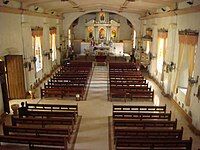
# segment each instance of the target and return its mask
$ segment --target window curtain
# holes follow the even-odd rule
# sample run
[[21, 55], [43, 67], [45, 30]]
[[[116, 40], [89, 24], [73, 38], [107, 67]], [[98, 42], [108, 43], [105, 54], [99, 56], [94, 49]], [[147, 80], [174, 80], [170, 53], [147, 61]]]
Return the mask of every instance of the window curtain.
[[[174, 88], [174, 93], [177, 89], [177, 85], [179, 80], [180, 74], [181, 73], [180, 70], [181, 69], [184, 55], [185, 51], [184, 53], [185, 50], [189, 51], [188, 54], [188, 76], [190, 77], [194, 76], [193, 75], [195, 60], [195, 46], [197, 45], [198, 41], [198, 32], [190, 30], [182, 30], [184, 31], [179, 31], [179, 50], [178, 67]], [[192, 87], [192, 86], [188, 81], [186, 97], [185, 98], [185, 102], [186, 106], [190, 106], [190, 98]]]
[[43, 64], [42, 59], [42, 44], [43, 28], [41, 27], [36, 27], [31, 29], [32, 33], [33, 40], [34, 46], [33, 44], [34, 56], [35, 66], [36, 72], [39, 72], [42, 68], [42, 62]]
[[50, 46], [52, 50], [52, 60], [53, 62], [56, 58], [56, 35], [57, 31], [56, 27], [51, 27], [50, 30]]
[[158, 30], [158, 45], [159, 43], [158, 48], [158, 56], [159, 54], [160, 52], [160, 56], [158, 57], [162, 57], [163, 58], [158, 58], [156, 59], [161, 60], [157, 62], [157, 65], [161, 67], [157, 67], [161, 69], [162, 69], [161, 76], [161, 81], [165, 80], [164, 79], [164, 69], [163, 65], [165, 57], [166, 52], [167, 44], [168, 30], [167, 30], [163, 28], [162, 28]]
[[[185, 30], [185, 32], [181, 31], [180, 32], [180, 43], [182, 43], [188, 46], [189, 53], [188, 54], [188, 76], [190, 77], [194, 76], [193, 75], [195, 60], [195, 46], [197, 45], [198, 41], [198, 33], [193, 31], [189, 31]], [[185, 99], [186, 106], [190, 106], [190, 98], [192, 87], [192, 86], [188, 81], [187, 91]]]
[[177, 87], [180, 75], [180, 73], [183, 63], [184, 53], [184, 49], [185, 45], [183, 43], [179, 43], [179, 47], [178, 60], [177, 69], [175, 81], [174, 86], [174, 90], [173, 88], [174, 93], [177, 93]]

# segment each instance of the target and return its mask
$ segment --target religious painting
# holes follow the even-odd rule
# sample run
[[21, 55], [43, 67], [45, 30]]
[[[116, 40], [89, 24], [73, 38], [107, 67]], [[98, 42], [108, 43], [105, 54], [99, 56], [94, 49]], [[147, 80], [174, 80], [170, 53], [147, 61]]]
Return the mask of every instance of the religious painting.
[[100, 21], [105, 21], [105, 12], [101, 12], [99, 13]]
[[93, 27], [89, 26], [88, 29], [88, 34], [89, 38], [92, 38], [93, 36]]
[[111, 29], [111, 37], [114, 39], [117, 35], [117, 29], [113, 27]]
[[105, 30], [104, 28], [100, 28], [99, 33], [99, 37], [100, 39], [104, 39], [105, 37], [105, 33], [106, 35]]

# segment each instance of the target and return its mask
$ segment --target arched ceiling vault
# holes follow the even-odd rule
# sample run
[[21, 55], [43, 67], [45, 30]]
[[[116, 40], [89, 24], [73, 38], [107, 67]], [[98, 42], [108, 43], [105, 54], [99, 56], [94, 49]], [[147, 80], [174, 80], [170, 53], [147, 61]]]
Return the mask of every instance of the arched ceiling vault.
[[27, 9], [34, 6], [39, 7], [41, 7], [44, 11], [45, 12], [54, 11], [58, 14], [62, 14], [72, 12], [84, 12], [94, 10], [106, 9], [118, 12], [124, 12], [140, 14], [141, 15], [145, 13], [149, 10], [155, 10], [166, 6], [170, 7], [174, 5], [174, 3], [179, 2], [186, 1], [184, 0], [100, 0], [102, 1], [96, 0], [15, 0], [20, 2], [23, 9]]

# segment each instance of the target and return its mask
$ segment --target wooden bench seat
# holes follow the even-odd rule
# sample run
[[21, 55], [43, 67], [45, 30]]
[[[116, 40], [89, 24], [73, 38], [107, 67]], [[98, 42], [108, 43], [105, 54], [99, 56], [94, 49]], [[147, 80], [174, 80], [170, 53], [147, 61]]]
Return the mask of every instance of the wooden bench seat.
[[17, 116], [13, 116], [12, 115], [11, 120], [13, 126], [17, 126], [19, 124], [25, 124], [40, 125], [43, 127], [45, 127], [45, 125], [66, 125], [71, 126], [72, 129], [74, 129], [74, 126], [75, 122], [73, 118], [31, 118], [33, 117], [20, 118]]
[[48, 118], [56, 118], [54, 117], [59, 118], [57, 117], [66, 118], [73, 118], [76, 123], [77, 115], [75, 112], [69, 112], [71, 111], [65, 112], [57, 112], [53, 111], [55, 112], [40, 111], [27, 111], [27, 114], [26, 114], [29, 118], [30, 116], [33, 117]]
[[112, 115], [115, 120], [115, 118], [124, 119], [130, 119], [147, 120], [151, 119], [151, 120], [155, 119], [160, 120], [166, 120], [170, 121], [171, 119], [171, 110], [170, 113], [151, 113], [153, 112], [149, 113], [145, 113], [129, 112], [113, 112], [113, 115]]
[[114, 128], [127, 128], [129, 127], [133, 129], [135, 128], [136, 129], [168, 129], [175, 130], [177, 127], [177, 119], [174, 121], [157, 120], [140, 120], [124, 119], [117, 119], [119, 118], [115, 119], [113, 117], [113, 124]]
[[27, 103], [27, 102], [25, 103], [28, 111], [36, 111], [40, 110], [44, 111], [59, 112], [75, 112], [78, 116], [78, 104], [65, 105], [57, 104], [41, 104]]
[[25, 144], [29, 145], [29, 147], [30, 149], [36, 145], [54, 146], [55, 146], [59, 149], [61, 149], [68, 150], [67, 143], [67, 138], [63, 137], [62, 139], [60, 138], [49, 138], [45, 137], [47, 138], [41, 137], [35, 137], [21, 136], [23, 135], [18, 136], [14, 135], [12, 136], [0, 135], [0, 142], [8, 143]]
[[132, 140], [124, 138], [118, 138], [116, 139], [115, 148], [117, 150], [134, 150], [143, 149], [148, 150], [153, 149], [162, 150], [192, 150], [192, 138], [191, 138], [188, 140], [144, 140], [146, 139], [140, 140], [136, 140], [134, 139]]
[[47, 128], [35, 127], [31, 127], [15, 126], [7, 125], [3, 124], [3, 131], [4, 135], [8, 136], [11, 135], [16, 135], [18, 134], [22, 135], [26, 134], [26, 136], [31, 136], [35, 137], [33, 136], [43, 137], [47, 137], [51, 138], [51, 136], [55, 137], [55, 136], [62, 138], [63, 138], [64, 135], [69, 143], [70, 141], [71, 135], [73, 131], [72, 130], [68, 128], [64, 129], [63, 127], [63, 129], [59, 128]]
[[114, 138], [116, 139], [118, 138], [123, 139], [123, 138], [132, 140], [136, 139], [134, 140], [180, 140], [182, 139], [183, 131], [183, 127], [180, 129], [173, 130], [167, 129], [141, 129], [123, 128], [114, 128]]
[[41, 88], [40, 92], [41, 90], [41, 98], [46, 97], [59, 97], [63, 98], [64, 93], [62, 89], [61, 91], [61, 88], [47, 88], [43, 89]]
[[119, 112], [123, 111], [130, 112], [134, 111], [135, 113], [135, 111], [144, 112], [166, 112], [166, 105], [162, 106], [145, 106], [139, 105], [141, 106], [135, 105], [137, 106], [131, 105], [115, 105], [117, 104], [113, 105], [113, 112]]
[[151, 99], [153, 102], [154, 96], [154, 91], [148, 91], [150, 90], [145, 91], [147, 90], [143, 90], [139, 89], [141, 90], [134, 90], [136, 91], [131, 90], [131, 93], [129, 90], [127, 96], [129, 99], [130, 97], [132, 101], [132, 98], [137, 98], [138, 100], [138, 98], [142, 99], [140, 98]]
[[63, 98], [65, 96], [74, 96], [75, 98], [76, 94], [79, 94], [81, 99], [83, 99], [85, 93], [85, 89], [86, 87], [82, 85], [73, 85], [72, 87], [72, 85], [64, 87], [62, 86], [56, 85], [52, 85], [54, 86], [48, 86], [48, 89], [46, 85], [45, 87], [46, 87], [45, 89], [41, 89], [41, 98], [46, 97], [59, 97]]

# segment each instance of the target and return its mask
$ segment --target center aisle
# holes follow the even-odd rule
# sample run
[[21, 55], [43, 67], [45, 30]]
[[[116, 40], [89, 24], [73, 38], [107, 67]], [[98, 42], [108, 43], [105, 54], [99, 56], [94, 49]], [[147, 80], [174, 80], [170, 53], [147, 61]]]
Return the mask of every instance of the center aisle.
[[108, 114], [111, 114], [111, 107], [112, 107], [111, 103], [105, 103], [106, 100], [107, 102], [107, 74], [108, 76], [107, 66], [95, 66], [94, 69], [86, 101], [79, 103], [82, 106], [78, 108], [81, 116], [82, 114], [82, 118], [77, 138], [74, 150], [107, 150], [109, 149], [108, 138]]

